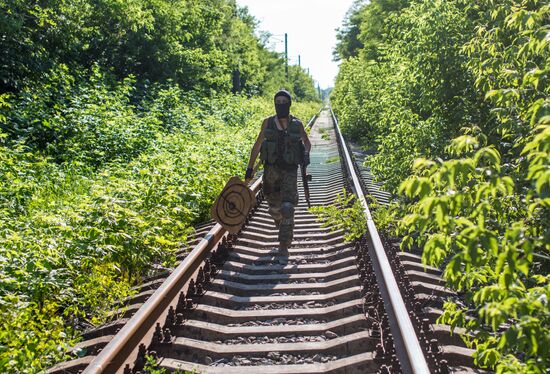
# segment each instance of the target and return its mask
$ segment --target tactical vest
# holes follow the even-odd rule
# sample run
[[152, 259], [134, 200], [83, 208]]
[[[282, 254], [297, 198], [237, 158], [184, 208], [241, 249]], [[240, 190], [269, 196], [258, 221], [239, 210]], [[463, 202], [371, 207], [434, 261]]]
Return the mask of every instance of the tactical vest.
[[[291, 117], [287, 128], [281, 140], [281, 138], [275, 122], [275, 116], [268, 118], [268, 124], [264, 132], [265, 137], [261, 147], [260, 157], [264, 164], [292, 165], [296, 166], [302, 162], [303, 154], [303, 144], [301, 140], [301, 123], [298, 119]], [[279, 141], [283, 141], [283, 144], [279, 144]]]

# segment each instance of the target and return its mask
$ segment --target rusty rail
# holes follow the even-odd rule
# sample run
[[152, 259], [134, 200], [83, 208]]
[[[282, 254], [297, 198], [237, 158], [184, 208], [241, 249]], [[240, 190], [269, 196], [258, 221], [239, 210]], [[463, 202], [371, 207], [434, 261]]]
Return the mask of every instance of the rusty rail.
[[381, 240], [377, 230], [361, 187], [359, 179], [355, 171], [354, 165], [339, 127], [337, 118], [330, 107], [331, 116], [334, 122], [338, 140], [348, 173], [351, 179], [352, 188], [361, 204], [367, 223], [368, 231], [367, 235], [369, 242], [368, 246], [379, 287], [388, 315], [397, 355], [400, 362], [403, 373], [410, 373], [419, 374], [430, 373], [428, 365], [398, 286]]
[[322, 111], [322, 107], [321, 110], [319, 112], [312, 116], [312, 117], [309, 121], [306, 126], [307, 128], [311, 128], [313, 125], [315, 121], [318, 117], [321, 111]]
[[[133, 355], [144, 338], [154, 330], [155, 325], [167, 311], [170, 305], [177, 301], [177, 297], [184, 286], [191, 278], [214, 247], [222, 238], [226, 232], [221, 225], [216, 224], [174, 270], [171, 274], [115, 336], [92, 361], [85, 370], [84, 374], [114, 373], [119, 371], [127, 364], [131, 364]], [[255, 181], [251, 187], [255, 194], [259, 192], [261, 184], [261, 177]]]

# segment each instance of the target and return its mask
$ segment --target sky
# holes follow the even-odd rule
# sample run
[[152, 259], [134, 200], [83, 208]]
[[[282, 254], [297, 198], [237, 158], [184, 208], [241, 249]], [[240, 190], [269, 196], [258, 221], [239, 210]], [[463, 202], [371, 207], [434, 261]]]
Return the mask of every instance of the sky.
[[279, 52], [284, 52], [284, 33], [288, 33], [288, 48], [290, 64], [298, 64], [298, 54], [301, 58], [301, 66], [307, 69], [321, 88], [333, 87], [338, 70], [338, 63], [333, 61], [332, 52], [336, 44], [336, 28], [340, 27], [347, 11], [351, 6], [354, 0], [237, 0], [237, 4], [241, 6], [248, 6], [250, 14], [259, 21], [258, 30], [270, 32], [273, 36], [270, 40], [273, 49]]

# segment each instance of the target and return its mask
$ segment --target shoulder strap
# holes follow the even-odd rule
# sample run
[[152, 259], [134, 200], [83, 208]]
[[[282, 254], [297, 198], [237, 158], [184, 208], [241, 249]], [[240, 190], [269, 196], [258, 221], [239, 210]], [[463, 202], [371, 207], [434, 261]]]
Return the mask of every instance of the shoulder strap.
[[268, 124], [267, 128], [270, 129], [276, 129], [275, 116], [272, 116], [268, 118]]

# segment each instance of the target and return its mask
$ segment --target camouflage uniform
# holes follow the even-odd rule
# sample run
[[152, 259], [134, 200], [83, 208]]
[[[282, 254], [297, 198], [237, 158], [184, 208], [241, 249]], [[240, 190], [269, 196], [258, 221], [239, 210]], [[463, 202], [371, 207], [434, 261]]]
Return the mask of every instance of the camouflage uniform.
[[[263, 177], [263, 186], [264, 194], [269, 206], [268, 212], [276, 222], [280, 222], [280, 225], [278, 238], [279, 242], [288, 245], [292, 242], [294, 225], [294, 208], [298, 203], [297, 178], [297, 168], [285, 168], [275, 165], [265, 165]], [[288, 211], [285, 218], [281, 211], [283, 204]], [[292, 203], [292, 208], [288, 205]]]
[[301, 132], [304, 126], [298, 119], [291, 117], [287, 130], [278, 130], [275, 123], [275, 116], [268, 118], [268, 125], [265, 131], [265, 139], [261, 151], [261, 158], [264, 163], [263, 188], [265, 197], [269, 205], [269, 213], [275, 221], [276, 225], [280, 224], [279, 233], [279, 242], [286, 247], [291, 244], [293, 236], [294, 220], [294, 213], [295, 207], [298, 203], [297, 178], [297, 166], [301, 163], [303, 155], [303, 145], [301, 139]]

